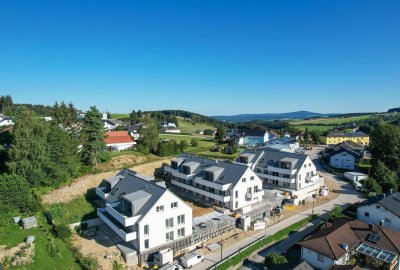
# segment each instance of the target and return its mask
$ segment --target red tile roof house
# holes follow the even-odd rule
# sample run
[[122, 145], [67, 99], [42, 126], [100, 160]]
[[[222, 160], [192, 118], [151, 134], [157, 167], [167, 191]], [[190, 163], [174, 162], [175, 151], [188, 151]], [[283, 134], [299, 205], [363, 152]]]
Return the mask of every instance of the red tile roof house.
[[385, 227], [378, 225], [369, 224], [358, 220], [340, 219], [330, 224], [326, 224], [318, 231], [298, 244], [301, 246], [301, 258], [316, 268], [325, 270], [334, 265], [342, 265], [347, 264], [352, 257], [355, 256], [359, 265], [365, 266], [369, 269], [399, 270], [400, 238], [400, 233]]
[[128, 149], [133, 148], [136, 143], [133, 138], [129, 135], [127, 131], [109, 131], [111, 132], [106, 132], [105, 137], [105, 142], [108, 148], [113, 151], [119, 151]]

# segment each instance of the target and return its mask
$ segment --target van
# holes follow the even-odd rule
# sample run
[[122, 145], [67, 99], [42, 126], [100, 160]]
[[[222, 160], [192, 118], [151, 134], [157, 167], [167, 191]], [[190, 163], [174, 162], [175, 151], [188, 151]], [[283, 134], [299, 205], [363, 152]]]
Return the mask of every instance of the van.
[[157, 269], [160, 270], [183, 270], [183, 268], [179, 265], [177, 261], [172, 261], [174, 262], [169, 263], [161, 268]]
[[203, 261], [204, 261], [204, 257], [202, 254], [195, 252], [191, 252], [181, 257], [181, 262], [182, 266], [186, 268], [190, 268], [195, 265]]
[[364, 190], [363, 186], [360, 182], [356, 181], [353, 181], [353, 185], [356, 190], [358, 191], [362, 191]]

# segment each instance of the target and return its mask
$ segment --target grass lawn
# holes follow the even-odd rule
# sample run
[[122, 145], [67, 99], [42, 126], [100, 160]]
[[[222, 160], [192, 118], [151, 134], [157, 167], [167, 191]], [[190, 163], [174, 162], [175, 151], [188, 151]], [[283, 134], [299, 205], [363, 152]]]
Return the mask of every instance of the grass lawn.
[[359, 120], [363, 120], [367, 119], [371, 117], [371, 115], [362, 115], [364, 116], [344, 117], [334, 117], [322, 118], [318, 118], [307, 120], [291, 121], [290, 124], [295, 126], [300, 125], [316, 124], [335, 125], [341, 125], [345, 123], [349, 123], [354, 122]]
[[307, 125], [290, 125], [293, 127], [300, 129], [304, 131], [307, 127], [309, 131], [324, 131], [331, 130], [337, 127], [338, 126], [330, 125], [325, 126]]
[[91, 189], [85, 196], [80, 196], [69, 202], [57, 203], [48, 206], [48, 209], [51, 213], [53, 217], [56, 224], [64, 223], [67, 224], [75, 223], [84, 220], [92, 219], [97, 217], [96, 210], [98, 206], [95, 201], [96, 199], [95, 189]]
[[178, 117], [178, 121], [179, 129], [180, 129], [182, 133], [188, 133], [192, 134], [196, 133], [196, 130], [200, 130], [203, 131], [206, 129], [216, 130], [216, 128], [207, 124], [203, 123], [196, 123], [193, 125], [194, 124], [190, 121], [184, 121], [184, 118], [182, 117]]
[[123, 113], [111, 113], [111, 117], [112, 119], [116, 119], [129, 118], [129, 114]]
[[39, 227], [30, 229], [29, 230], [19, 229], [19, 226], [12, 224], [11, 223], [0, 227], [0, 245], [5, 245], [10, 248], [24, 241], [26, 237], [31, 235], [35, 236], [35, 258], [33, 263], [26, 266], [14, 266], [7, 269], [55, 269], [78, 270], [82, 268], [76, 263], [72, 251], [68, 249], [66, 243], [59, 239], [55, 238], [54, 240], [60, 251], [60, 256], [51, 257], [46, 249], [46, 245], [48, 242], [48, 237], [54, 238], [51, 233], [51, 227], [45, 223], [44, 217], [40, 216], [43, 214], [38, 214], [39, 224], [43, 225], [44, 229]]

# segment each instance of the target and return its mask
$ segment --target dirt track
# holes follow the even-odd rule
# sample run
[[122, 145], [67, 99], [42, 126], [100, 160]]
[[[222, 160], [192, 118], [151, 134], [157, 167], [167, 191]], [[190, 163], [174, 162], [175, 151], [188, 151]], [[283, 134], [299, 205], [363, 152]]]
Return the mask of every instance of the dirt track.
[[[77, 197], [81, 196], [87, 193], [88, 189], [94, 188], [98, 186], [104, 178], [108, 178], [113, 176], [120, 170], [115, 170], [117, 171], [113, 171], [96, 174], [86, 175], [76, 179], [71, 185], [67, 186], [54, 190], [49, 193], [44, 195], [42, 198], [44, 204], [52, 204], [60, 202], [67, 202], [72, 200]], [[153, 176], [156, 168], [160, 168], [163, 163], [169, 163], [171, 159], [169, 158], [131, 167], [130, 169], [142, 174], [146, 175]]]

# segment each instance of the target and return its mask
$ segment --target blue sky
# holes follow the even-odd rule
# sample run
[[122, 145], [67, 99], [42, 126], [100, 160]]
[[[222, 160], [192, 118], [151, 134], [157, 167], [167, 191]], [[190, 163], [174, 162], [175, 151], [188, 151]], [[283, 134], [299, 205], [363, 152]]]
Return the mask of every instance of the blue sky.
[[52, 104], [56, 101], [72, 101], [78, 108], [86, 109], [91, 105], [113, 112], [128, 112], [132, 110], [182, 109], [210, 115], [248, 113], [283, 112], [302, 110], [321, 112], [348, 112], [383, 111], [400, 105], [400, 1], [368, 0], [300, 1], [207, 0], [157, 1], [71, 1], [0, 1], [0, 94], [11, 94], [16, 102]]

